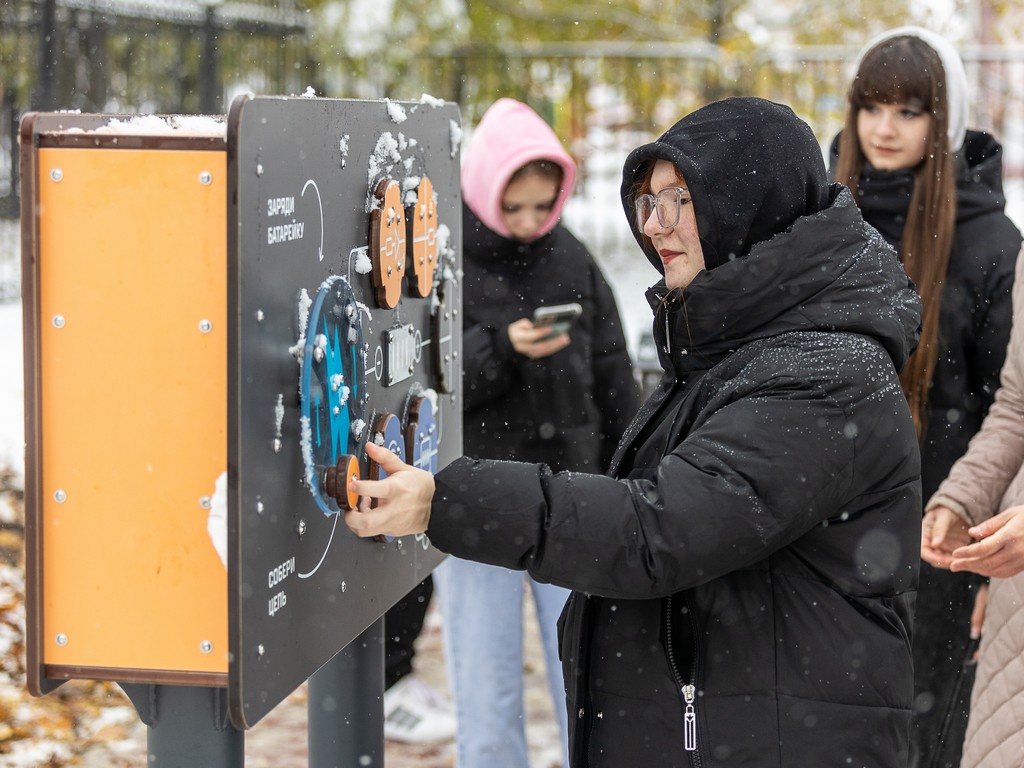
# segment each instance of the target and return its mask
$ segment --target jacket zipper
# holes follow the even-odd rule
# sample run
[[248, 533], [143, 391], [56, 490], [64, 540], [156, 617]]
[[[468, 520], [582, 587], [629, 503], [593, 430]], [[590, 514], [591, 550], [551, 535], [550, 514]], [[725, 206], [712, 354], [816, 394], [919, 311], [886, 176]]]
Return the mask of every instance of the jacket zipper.
[[669, 315], [667, 307], [663, 308], [665, 333], [665, 353], [671, 354], [672, 350], [671, 343], [671, 338], [669, 320]]
[[683, 742], [685, 751], [691, 754], [691, 764], [697, 768], [703, 765], [697, 743], [697, 716], [695, 704], [699, 645], [697, 639], [697, 629], [693, 617], [693, 611], [689, 598], [686, 599], [693, 640], [693, 659], [689, 681], [685, 681], [680, 671], [674, 654], [672, 608], [674, 596], [670, 595], [666, 600], [666, 644], [668, 658], [672, 674], [685, 702]]
[[695, 696], [695, 686], [691, 684], [687, 684], [682, 687], [683, 696], [686, 703], [684, 718], [684, 750], [693, 752], [697, 750], [696, 715], [693, 704]]

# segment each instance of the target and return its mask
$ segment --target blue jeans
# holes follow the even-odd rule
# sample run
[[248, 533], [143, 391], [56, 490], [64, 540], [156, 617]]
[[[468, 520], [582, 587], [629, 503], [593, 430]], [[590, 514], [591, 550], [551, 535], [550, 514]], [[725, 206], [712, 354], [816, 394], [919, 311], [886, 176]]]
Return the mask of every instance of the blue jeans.
[[546, 673], [561, 736], [563, 765], [568, 766], [566, 704], [561, 667], [557, 653], [557, 620], [570, 592], [564, 588], [536, 582], [525, 573], [449, 557], [433, 573], [442, 611], [445, 658], [457, 717], [457, 768], [530, 768], [525, 730], [523, 649], [524, 641], [523, 600], [526, 584], [531, 587], [539, 625]]

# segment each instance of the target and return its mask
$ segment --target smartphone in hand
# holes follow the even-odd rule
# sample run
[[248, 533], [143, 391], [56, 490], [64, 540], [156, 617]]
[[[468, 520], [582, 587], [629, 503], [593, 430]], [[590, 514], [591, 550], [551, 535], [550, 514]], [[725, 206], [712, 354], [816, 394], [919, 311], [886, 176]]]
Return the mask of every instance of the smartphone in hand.
[[580, 303], [571, 303], [538, 307], [534, 310], [532, 318], [534, 324], [538, 326], [549, 326], [550, 332], [537, 341], [545, 341], [570, 330], [581, 315], [583, 310]]

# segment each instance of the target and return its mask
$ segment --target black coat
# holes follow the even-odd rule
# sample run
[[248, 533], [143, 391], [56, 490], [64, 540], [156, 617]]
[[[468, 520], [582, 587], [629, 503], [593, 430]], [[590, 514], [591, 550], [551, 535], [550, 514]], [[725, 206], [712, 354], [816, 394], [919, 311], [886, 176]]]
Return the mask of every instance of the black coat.
[[[638, 391], [613, 293], [588, 250], [561, 224], [533, 243], [523, 243], [500, 236], [484, 226], [468, 206], [463, 205], [464, 278], [463, 340], [464, 396], [464, 453], [469, 456], [546, 462], [559, 469], [603, 472], [639, 402]], [[536, 306], [579, 302], [584, 312], [570, 333], [571, 345], [549, 357], [532, 360], [514, 351], [507, 336], [508, 324], [531, 315]]]
[[[997, 390], [1012, 321], [1011, 288], [1022, 235], [1005, 214], [1002, 187], [1001, 147], [991, 135], [969, 130], [963, 149], [955, 159], [957, 201], [956, 228], [940, 305], [940, 352], [928, 397], [928, 422], [922, 445], [922, 486], [925, 501], [933, 494], [980, 427]], [[912, 768], [933, 768], [958, 765], [969, 708], [974, 663], [965, 663], [978, 647], [969, 637], [970, 618], [981, 577], [968, 573], [954, 574], [923, 564], [915, 621], [914, 661], [916, 706], [912, 742]], [[865, 168], [860, 183], [861, 206], [866, 220], [878, 228], [890, 243], [898, 247], [915, 181], [911, 170], [883, 171]]]
[[[737, 246], [737, 256], [696, 277], [681, 300], [665, 295], [663, 282], [650, 293], [665, 376], [631, 425], [613, 461], [612, 477], [554, 472], [542, 465], [458, 460], [439, 474], [428, 534], [437, 547], [462, 557], [528, 570], [535, 578], [575, 589], [562, 619], [561, 647], [569, 706], [573, 768], [716, 766], [904, 766], [911, 704], [910, 621], [917, 575], [920, 522], [919, 456], [914, 428], [896, 375], [915, 345], [919, 302], [891, 248], [863, 221], [848, 191], [823, 187], [825, 210], [782, 220], [778, 232]], [[742, 143], [763, 156], [792, 159], [791, 117], [749, 120], [747, 100], [728, 100], [722, 109], [743, 129], [738, 136], [711, 126], [724, 145], [691, 158], [742, 168]], [[706, 196], [697, 221], [717, 218], [720, 206], [743, 205], [723, 179], [729, 168], [704, 168], [685, 173], [695, 201]], [[645, 154], [628, 160], [623, 185], [626, 211], [635, 181], [653, 157], [677, 161], [675, 127]], [[807, 181], [775, 175], [758, 194], [783, 196]], [[724, 231], [707, 226], [710, 247]], [[689, 722], [696, 749], [685, 749]], [[819, 210], [815, 195], [808, 194], [810, 210]]]
[[[925, 500], [933, 494], [954, 463], [966, 451], [969, 440], [977, 432], [998, 387], [1012, 320], [1011, 293], [1016, 260], [1021, 244], [1021, 234], [1004, 212], [1000, 145], [988, 134], [969, 130], [963, 149], [956, 159], [957, 214], [953, 245], [943, 290], [940, 317], [940, 353], [928, 398], [928, 422], [922, 449], [922, 484]], [[865, 169], [860, 184], [861, 209], [866, 220], [878, 229], [895, 248], [901, 239], [914, 182], [913, 172]]]

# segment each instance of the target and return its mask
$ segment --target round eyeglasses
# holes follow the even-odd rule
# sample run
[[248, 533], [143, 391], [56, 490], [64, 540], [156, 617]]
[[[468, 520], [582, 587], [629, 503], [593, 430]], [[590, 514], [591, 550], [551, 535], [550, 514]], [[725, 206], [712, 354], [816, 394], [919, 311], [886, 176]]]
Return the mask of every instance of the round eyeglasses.
[[646, 223], [656, 210], [659, 224], [662, 228], [669, 229], [675, 226], [679, 222], [680, 207], [691, 202], [687, 187], [671, 187], [662, 190], [658, 195], [644, 194], [637, 197], [635, 202], [636, 218], [636, 227], [642, 232]]

